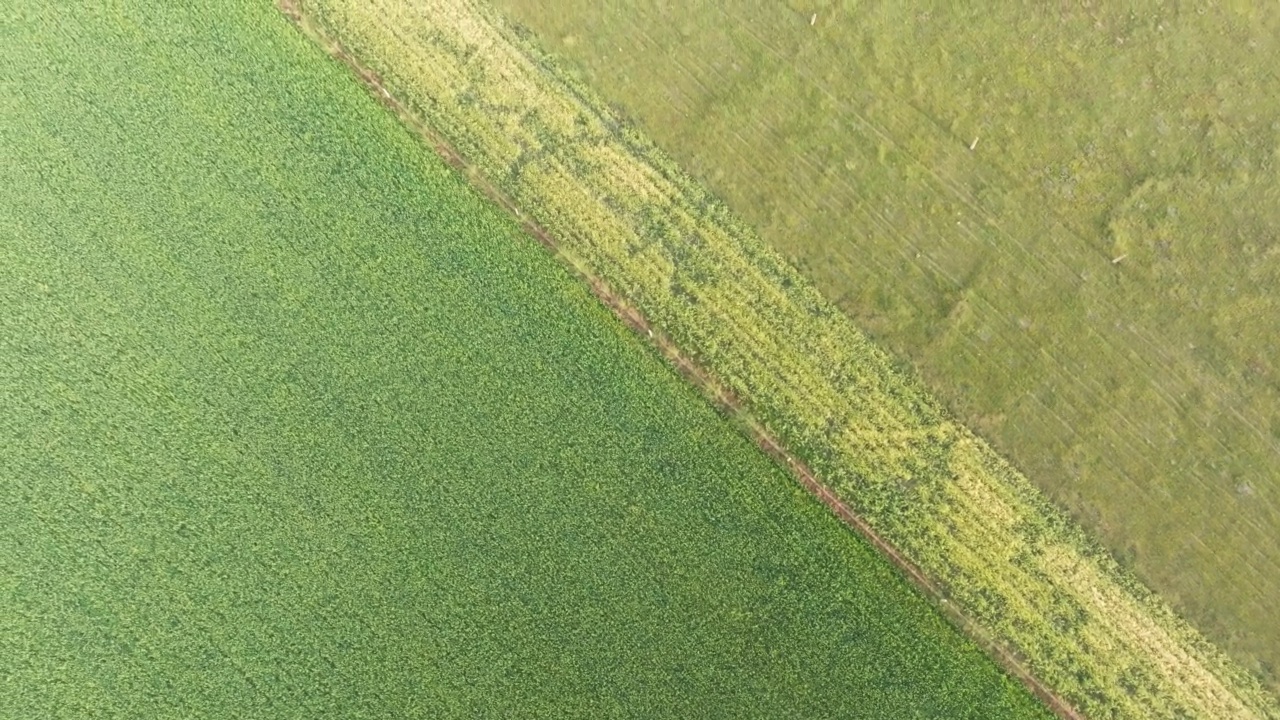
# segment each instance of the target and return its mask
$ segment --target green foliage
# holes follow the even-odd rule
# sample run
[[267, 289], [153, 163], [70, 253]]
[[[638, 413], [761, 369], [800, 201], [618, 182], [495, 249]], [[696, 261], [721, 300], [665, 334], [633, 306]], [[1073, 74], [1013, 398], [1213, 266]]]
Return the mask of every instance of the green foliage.
[[745, 402], [751, 417], [781, 438], [874, 527], [942, 588], [947, 601], [960, 608], [1000, 644], [1013, 650], [1035, 674], [1091, 717], [1260, 717], [1280, 713], [1258, 682], [1214, 648], [1116, 563], [990, 447], [945, 412], [916, 381], [824, 299], [814, 288], [649, 141], [610, 113], [608, 106], [483, 3], [445, 0], [426, 5], [396, 0], [321, 0], [306, 3], [310, 16], [381, 79], [381, 86], [460, 151], [476, 170], [548, 229], [570, 261], [617, 291]]
[[945, 717], [1044, 717], [1034, 700], [940, 618], [885, 562], [798, 488], [603, 309], [556, 261], [477, 195], [265, 3], [137, 3], [130, 7], [21, 1], [5, 10], [0, 103], [0, 650], [0, 718]]

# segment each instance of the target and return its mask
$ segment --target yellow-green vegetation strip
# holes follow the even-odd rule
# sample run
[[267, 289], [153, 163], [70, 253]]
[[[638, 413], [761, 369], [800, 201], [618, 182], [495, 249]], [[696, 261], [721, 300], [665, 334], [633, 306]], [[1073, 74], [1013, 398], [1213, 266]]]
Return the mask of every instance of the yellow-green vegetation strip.
[[1116, 564], [981, 439], [952, 420], [931, 397], [789, 266], [659, 151], [485, 5], [464, 1], [322, 0], [304, 4], [304, 12], [379, 77], [382, 85], [457, 149], [467, 162], [555, 236], [562, 252], [582, 270], [605, 281], [744, 402], [752, 416], [785, 442], [874, 527], [937, 583], [945, 597], [1020, 657], [1031, 671], [1091, 718], [1203, 717], [1210, 718], [1280, 717], [1275, 700]]

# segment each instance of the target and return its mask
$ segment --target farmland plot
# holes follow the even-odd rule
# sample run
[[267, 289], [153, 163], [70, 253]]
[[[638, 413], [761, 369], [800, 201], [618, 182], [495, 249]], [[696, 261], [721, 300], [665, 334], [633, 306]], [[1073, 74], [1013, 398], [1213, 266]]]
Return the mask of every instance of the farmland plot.
[[513, 221], [476, 194], [266, 3], [17, 3], [4, 9], [0, 70], [0, 552], [0, 718], [541, 717], [1046, 717], [1035, 700], [957, 633], [880, 558], [798, 488], [623, 327]]
[[1195, 624], [1271, 686], [1280, 691], [1280, 624], [1275, 621], [1280, 579], [1280, 253], [1280, 6], [1274, 3], [944, 3], [496, 0], [610, 100], [623, 106], [665, 150], [704, 181], [874, 338], [918, 370], [944, 403], [992, 443]]

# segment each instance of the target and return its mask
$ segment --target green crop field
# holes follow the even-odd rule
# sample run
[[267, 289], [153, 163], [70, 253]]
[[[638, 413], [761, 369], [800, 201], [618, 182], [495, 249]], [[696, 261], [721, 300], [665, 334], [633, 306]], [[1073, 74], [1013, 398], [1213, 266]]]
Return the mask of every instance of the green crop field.
[[803, 491], [611, 315], [559, 262], [480, 196], [267, 2], [16, 3], [0, 11], [0, 599], [0, 718], [946, 717], [1048, 717], [1037, 701], [951, 626], [881, 558]]
[[[861, 526], [882, 541], [947, 613], [1022, 677], [1032, 675], [1056, 694], [1055, 701], [1095, 718], [1280, 718], [1280, 707], [1250, 674], [1200, 635], [1046, 498], [1029, 480], [932, 397], [913, 373], [886, 353], [717, 199], [592, 89], [484, 0], [306, 0], [286, 8], [307, 34], [343, 61], [410, 127], [463, 157], [470, 178], [514, 211], [541, 224], [567, 262], [647, 318], [655, 343], [698, 365], [746, 428], [791, 452], [854, 511]], [[1108, 257], [1100, 261], [1105, 272], [1120, 267]]]
[[1276, 691], [1280, 682], [1280, 382], [1280, 6], [1273, 2], [1006, 3], [664, 0], [495, 0], [494, 4], [525, 26], [738, 213], [874, 338], [917, 369], [940, 399], [1103, 540], [1116, 556]]

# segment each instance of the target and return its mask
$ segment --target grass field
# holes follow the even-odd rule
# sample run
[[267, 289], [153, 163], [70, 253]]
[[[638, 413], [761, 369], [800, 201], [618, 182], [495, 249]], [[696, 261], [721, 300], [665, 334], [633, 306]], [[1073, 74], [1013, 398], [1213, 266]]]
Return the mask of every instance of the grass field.
[[481, 184], [492, 184], [553, 234], [568, 261], [608, 284], [645, 314], [659, 331], [716, 377], [746, 408], [749, 420], [777, 436], [929, 577], [940, 600], [966, 617], [1089, 717], [1255, 717], [1280, 715], [1274, 700], [1138, 583], [1039, 494], [1028, 481], [928, 396], [921, 386], [647, 139], [618, 119], [587, 86], [562, 72], [531, 40], [509, 26], [484, 2], [441, 0], [434, 2], [319, 0], [303, 7], [325, 44], [339, 39], [379, 97], [454, 145]]
[[496, 0], [494, 4], [525, 25], [713, 190], [875, 338], [922, 374], [933, 391], [1182, 612], [1267, 682], [1280, 691], [1280, 472], [1280, 242], [1280, 11], [1275, 3], [924, 3], [648, 1]]
[[5, 10], [0, 103], [0, 653], [0, 718], [539, 717], [1047, 717], [1047, 711], [929, 606], [886, 562], [800, 489], [594, 299], [585, 286], [452, 171], [267, 3], [137, 3], [128, 8], [24, 1]]

